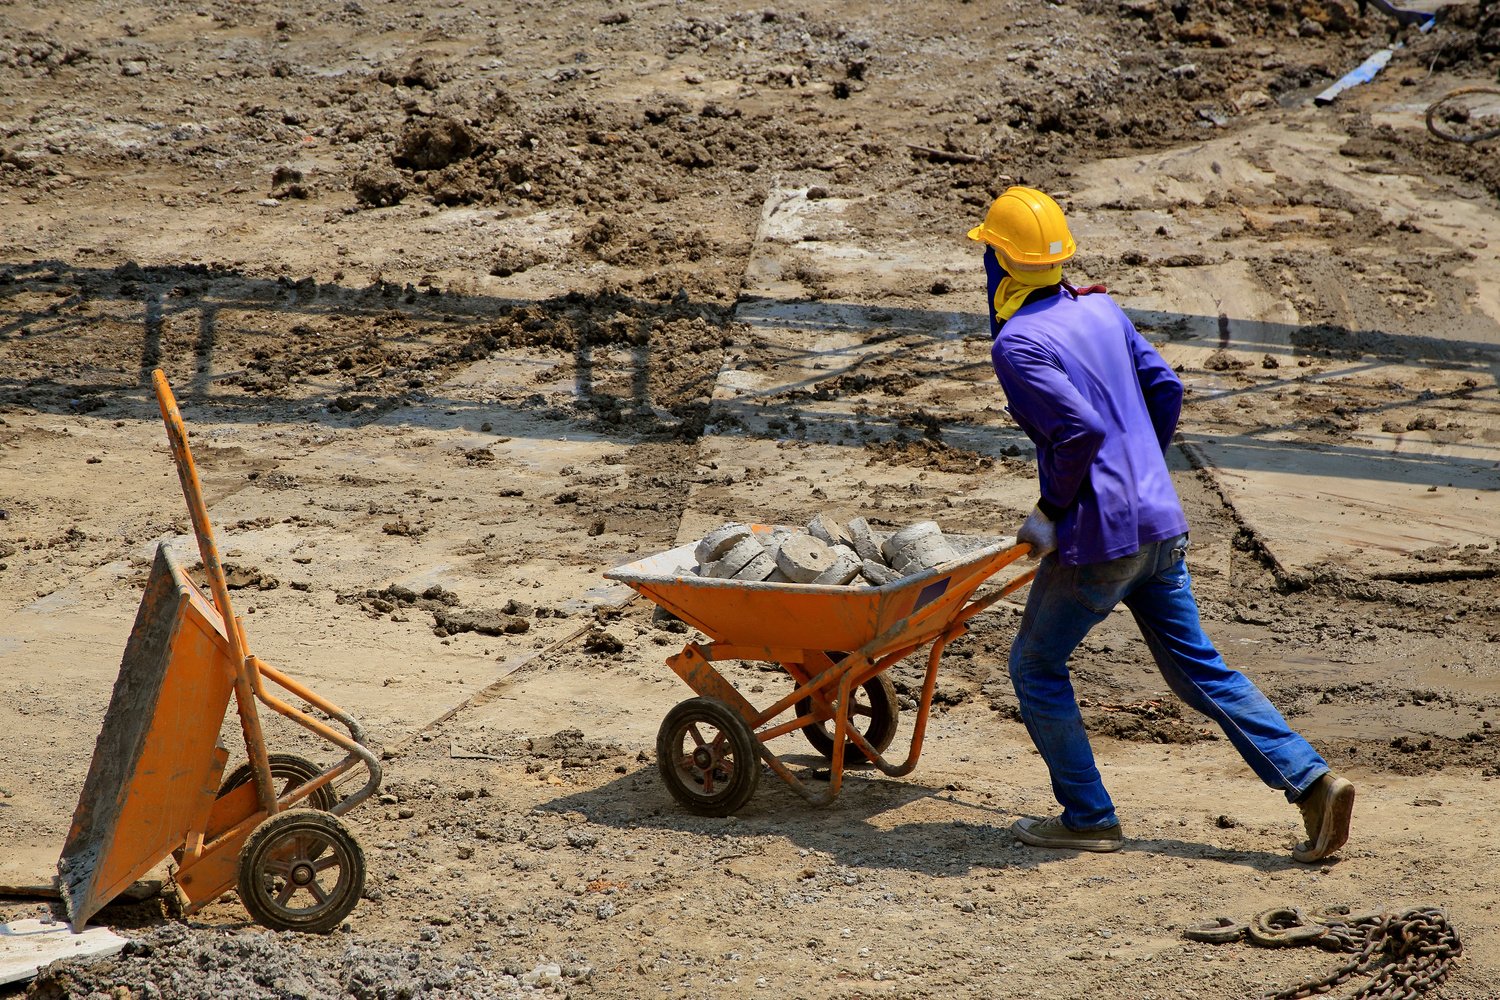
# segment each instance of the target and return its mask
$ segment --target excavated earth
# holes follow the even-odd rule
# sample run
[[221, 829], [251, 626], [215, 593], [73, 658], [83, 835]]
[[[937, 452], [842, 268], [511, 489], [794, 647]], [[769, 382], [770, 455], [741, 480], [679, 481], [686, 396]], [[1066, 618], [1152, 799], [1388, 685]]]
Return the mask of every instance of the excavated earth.
[[[1500, 921], [1494, 891], [1500, 692], [1500, 142], [1444, 143], [1423, 129], [1423, 109], [1453, 88], [1498, 86], [1500, 3], [1451, 2], [1428, 33], [1342, 0], [1118, 0], [724, 3], [79, 0], [65, 5], [0, 1], [0, 842], [0, 886], [48, 881], [69, 825], [157, 543], [197, 561], [149, 377], [160, 366], [176, 389], [251, 648], [357, 715], [384, 752], [382, 794], [348, 814], [369, 860], [364, 899], [330, 935], [273, 934], [250, 922], [235, 893], [185, 917], [160, 900], [109, 907], [96, 919], [132, 940], [116, 959], [58, 963], [0, 994], [50, 998], [951, 997], [1242, 998], [1332, 972], [1336, 955], [1184, 941], [1185, 925], [1271, 908], [1443, 906], [1466, 945], [1441, 997], [1500, 997]], [[899, 780], [857, 767], [831, 807], [810, 808], [767, 769], [750, 804], [726, 819], [691, 816], [666, 793], [655, 767], [657, 725], [690, 691], [662, 661], [700, 634], [602, 575], [733, 520], [801, 525], [820, 512], [889, 530], [930, 518], [954, 535], [1010, 535], [1034, 502], [1034, 457], [992, 381], [980, 259], [963, 234], [1012, 181], [1055, 192], [1080, 238], [1074, 281], [1105, 283], [1182, 375], [1189, 392], [1172, 468], [1193, 525], [1192, 567], [1209, 633], [1359, 790], [1353, 838], [1335, 861], [1296, 865], [1297, 811], [1256, 782], [1218, 731], [1169, 695], [1128, 615], [1112, 614], [1074, 656], [1075, 687], [1130, 844], [1113, 856], [1034, 851], [1012, 840], [1011, 821], [1053, 809], [1045, 772], [1020, 723], [1004, 662], [1024, 595], [1002, 601], [947, 648], [919, 767]], [[779, 666], [744, 661], [723, 668], [748, 699], [765, 706], [791, 689]], [[891, 668], [902, 711], [892, 754], [910, 746], [925, 658]], [[1400, 43], [1381, 75], [1322, 107], [1311, 98], [1375, 51]], [[330, 762], [334, 751], [282, 722], [268, 723], [271, 746]], [[1452, 129], [1494, 128], [1500, 104], [1481, 95], [1442, 119]], [[824, 763], [795, 733], [772, 744], [800, 772]], [[51, 903], [0, 896], [0, 919], [51, 916]]]

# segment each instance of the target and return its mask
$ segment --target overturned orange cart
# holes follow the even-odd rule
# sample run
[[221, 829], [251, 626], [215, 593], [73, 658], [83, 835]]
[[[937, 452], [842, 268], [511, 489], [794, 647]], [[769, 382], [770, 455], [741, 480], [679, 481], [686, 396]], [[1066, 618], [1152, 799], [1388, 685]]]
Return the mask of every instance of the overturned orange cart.
[[[688, 644], [665, 662], [700, 696], [679, 703], [664, 718], [657, 739], [657, 766], [670, 793], [686, 808], [705, 815], [729, 816], [753, 796], [760, 774], [758, 758], [808, 802], [824, 806], [839, 795], [847, 757], [870, 764], [889, 776], [906, 776], [918, 764], [943, 648], [966, 631], [965, 622], [1032, 580], [1034, 565], [981, 598], [970, 600], [985, 581], [1029, 552], [1027, 544], [947, 536], [962, 555], [935, 568], [879, 586], [863, 588], [711, 579], [696, 575], [692, 543], [608, 571], [605, 577], [625, 583], [713, 641]], [[896, 735], [899, 706], [887, 669], [931, 643], [908, 756], [898, 765], [882, 756]], [[713, 664], [731, 659], [779, 663], [794, 680], [794, 690], [763, 709], [755, 707]], [[829, 762], [827, 782], [814, 785], [798, 777], [769, 747], [772, 740], [799, 731]], [[752, 525], [756, 533], [771, 533], [773, 526]]]
[[[200, 592], [164, 544], [159, 546], [58, 868], [60, 893], [75, 932], [108, 902], [170, 856], [176, 863], [173, 879], [185, 913], [191, 913], [234, 888], [255, 921], [273, 929], [325, 932], [337, 927], [359, 902], [366, 873], [363, 850], [341, 816], [378, 790], [382, 769], [359, 724], [344, 711], [251, 654], [242, 621], [235, 617], [180, 412], [162, 371], [153, 374], [157, 398], [192, 521], [210, 594]], [[326, 769], [294, 754], [268, 752], [257, 708], [263, 705], [344, 751], [342, 760]], [[248, 759], [225, 775], [229, 755], [219, 738], [232, 694]], [[368, 771], [364, 786], [339, 799], [332, 782], [361, 764]], [[309, 714], [272, 693], [268, 682], [322, 715]]]

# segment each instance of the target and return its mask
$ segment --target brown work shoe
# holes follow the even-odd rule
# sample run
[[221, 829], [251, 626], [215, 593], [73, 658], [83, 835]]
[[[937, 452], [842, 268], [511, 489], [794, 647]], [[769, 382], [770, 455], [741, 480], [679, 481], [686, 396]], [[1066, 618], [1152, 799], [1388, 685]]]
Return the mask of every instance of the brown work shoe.
[[1356, 787], [1349, 781], [1329, 771], [1319, 777], [1296, 804], [1301, 812], [1308, 840], [1294, 845], [1293, 856], [1296, 861], [1307, 863], [1317, 862], [1331, 855], [1346, 843], [1348, 838]]
[[1099, 852], [1114, 852], [1123, 846], [1122, 830], [1118, 823], [1106, 828], [1083, 831], [1075, 831], [1065, 825], [1059, 815], [1042, 819], [1027, 817], [1018, 819], [1011, 827], [1013, 834], [1024, 843], [1033, 846], [1060, 849]]

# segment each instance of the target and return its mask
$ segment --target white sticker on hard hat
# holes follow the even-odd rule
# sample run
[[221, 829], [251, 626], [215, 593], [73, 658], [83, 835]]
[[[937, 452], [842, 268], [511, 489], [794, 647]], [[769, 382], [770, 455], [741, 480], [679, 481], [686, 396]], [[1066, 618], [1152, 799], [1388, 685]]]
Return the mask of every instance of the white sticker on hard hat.
[[1062, 241], [1052, 241], [1049, 246], [1049, 252], [1054, 254], [1062, 252], [1063, 245]]

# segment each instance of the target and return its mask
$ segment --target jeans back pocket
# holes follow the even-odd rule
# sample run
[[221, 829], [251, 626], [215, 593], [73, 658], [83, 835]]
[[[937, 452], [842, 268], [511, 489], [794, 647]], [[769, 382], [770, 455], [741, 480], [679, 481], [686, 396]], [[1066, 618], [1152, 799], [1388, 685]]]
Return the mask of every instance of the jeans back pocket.
[[1141, 577], [1152, 569], [1155, 553], [1154, 546], [1147, 546], [1134, 554], [1105, 562], [1075, 567], [1074, 592], [1075, 599], [1096, 614], [1106, 614], [1127, 595]]

